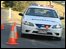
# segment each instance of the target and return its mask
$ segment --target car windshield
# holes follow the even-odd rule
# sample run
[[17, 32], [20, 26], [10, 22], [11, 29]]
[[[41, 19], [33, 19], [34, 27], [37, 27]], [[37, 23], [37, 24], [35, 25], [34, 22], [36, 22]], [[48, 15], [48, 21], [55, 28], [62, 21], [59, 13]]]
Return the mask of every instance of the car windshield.
[[55, 10], [48, 9], [38, 8], [29, 8], [26, 13], [26, 15], [36, 16], [45, 17], [49, 17], [58, 18], [57, 13], [56, 14]]

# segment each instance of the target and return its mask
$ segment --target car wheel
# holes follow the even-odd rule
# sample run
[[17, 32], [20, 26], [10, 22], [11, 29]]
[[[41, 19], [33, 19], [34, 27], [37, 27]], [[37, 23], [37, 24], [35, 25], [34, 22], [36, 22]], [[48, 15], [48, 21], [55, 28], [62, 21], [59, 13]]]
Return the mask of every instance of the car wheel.
[[57, 37], [56, 40], [60, 41], [61, 39], [61, 37]]
[[21, 36], [22, 38], [22, 34], [21, 32]]
[[21, 23], [20, 31], [22, 34], [22, 20]]
[[52, 37], [52, 40], [55, 40], [60, 41], [61, 39], [61, 37]]
[[53, 37], [53, 40], [60, 41], [61, 41], [61, 37]]
[[21, 38], [22, 36], [22, 22], [21, 22], [20, 32], [21, 34]]

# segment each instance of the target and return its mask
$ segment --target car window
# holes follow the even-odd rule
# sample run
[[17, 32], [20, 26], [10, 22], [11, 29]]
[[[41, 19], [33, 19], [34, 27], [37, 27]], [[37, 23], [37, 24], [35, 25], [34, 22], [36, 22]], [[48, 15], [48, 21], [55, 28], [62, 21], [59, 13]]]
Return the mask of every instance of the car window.
[[49, 9], [37, 8], [29, 8], [26, 13], [26, 15], [38, 16], [45, 17], [51, 17], [58, 18], [57, 13], [53, 10]]

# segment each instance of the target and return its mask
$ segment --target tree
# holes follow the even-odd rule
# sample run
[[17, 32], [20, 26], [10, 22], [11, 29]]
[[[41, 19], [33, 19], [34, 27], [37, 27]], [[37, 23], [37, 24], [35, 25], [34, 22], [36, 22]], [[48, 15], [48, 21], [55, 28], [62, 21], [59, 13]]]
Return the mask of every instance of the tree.
[[6, 7], [11, 7], [13, 10], [20, 11], [20, 12], [25, 10], [28, 6], [34, 2], [35, 1], [4, 1], [5, 7], [8, 8]]
[[23, 11], [33, 2], [31, 1], [14, 1], [14, 3], [13, 10], [22, 11]]
[[14, 4], [13, 1], [4, 1], [3, 4], [5, 4], [5, 7], [13, 7]]

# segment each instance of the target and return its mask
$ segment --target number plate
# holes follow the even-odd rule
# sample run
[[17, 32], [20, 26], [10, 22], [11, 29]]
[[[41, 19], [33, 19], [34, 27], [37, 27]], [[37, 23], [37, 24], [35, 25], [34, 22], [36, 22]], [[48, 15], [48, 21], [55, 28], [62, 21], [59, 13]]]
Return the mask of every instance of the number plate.
[[47, 31], [45, 30], [39, 30], [39, 33], [47, 33]]

